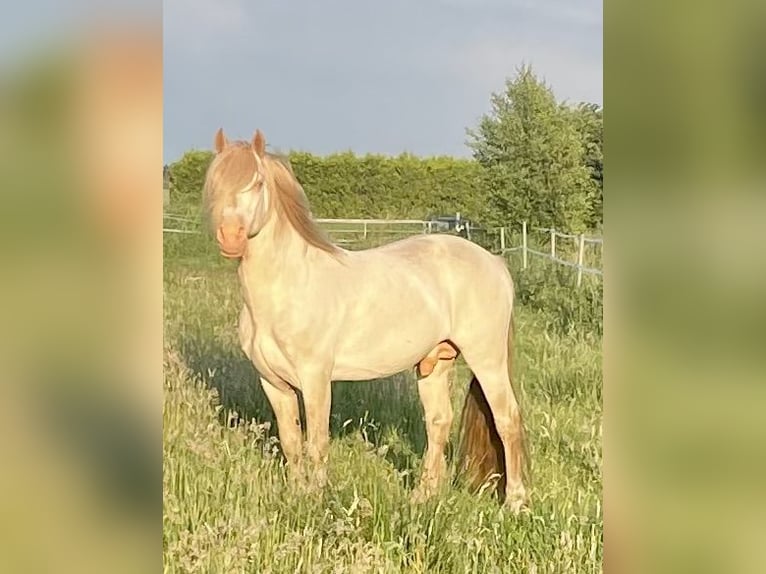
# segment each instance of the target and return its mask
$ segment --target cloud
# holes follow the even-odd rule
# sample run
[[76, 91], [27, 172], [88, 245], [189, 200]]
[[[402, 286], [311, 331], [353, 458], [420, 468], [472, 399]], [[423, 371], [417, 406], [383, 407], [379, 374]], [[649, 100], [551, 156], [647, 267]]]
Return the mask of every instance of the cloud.
[[171, 42], [189, 48], [201, 47], [201, 40], [207, 41], [214, 40], [225, 42], [228, 35], [238, 33], [244, 30], [247, 19], [245, 1], [239, 0], [165, 0], [163, 18], [165, 26], [165, 32]]
[[513, 0], [510, 4], [515, 7], [527, 10], [533, 13], [537, 13], [548, 18], [571, 24], [603, 27], [603, 5], [601, 0]]
[[435, 0], [439, 4], [453, 7], [473, 9], [477, 11], [488, 10], [509, 12], [519, 14], [524, 12], [528, 14], [542, 16], [548, 19], [554, 19], [573, 24], [601, 26], [603, 21], [603, 5], [602, 0]]
[[531, 65], [536, 75], [550, 85], [559, 100], [602, 102], [603, 79], [600, 40], [587, 47], [580, 42], [570, 42], [565, 33], [552, 27], [546, 33], [488, 34], [481, 37], [467, 39], [453, 47], [450, 65], [455, 76], [466, 85], [474, 86], [476, 92], [488, 94], [502, 90], [506, 79], [515, 75], [517, 68], [523, 64]]

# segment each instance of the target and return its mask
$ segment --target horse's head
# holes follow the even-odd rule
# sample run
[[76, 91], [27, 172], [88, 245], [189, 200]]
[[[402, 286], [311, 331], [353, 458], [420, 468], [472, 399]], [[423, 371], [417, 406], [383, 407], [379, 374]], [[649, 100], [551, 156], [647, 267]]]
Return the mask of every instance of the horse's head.
[[216, 155], [208, 170], [205, 185], [205, 201], [210, 222], [221, 252], [225, 257], [240, 258], [245, 254], [249, 239], [255, 236], [266, 223], [269, 212], [265, 142], [262, 132], [257, 129], [251, 142], [229, 142], [220, 128], [215, 135], [215, 149]]

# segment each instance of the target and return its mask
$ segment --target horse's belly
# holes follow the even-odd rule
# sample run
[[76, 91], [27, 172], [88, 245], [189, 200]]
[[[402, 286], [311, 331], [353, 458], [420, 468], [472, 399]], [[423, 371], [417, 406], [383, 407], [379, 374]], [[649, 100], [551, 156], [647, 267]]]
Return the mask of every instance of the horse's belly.
[[406, 329], [398, 329], [385, 332], [371, 332], [367, 338], [356, 336], [352, 340], [345, 342], [341, 341], [335, 355], [332, 380], [367, 380], [389, 376], [412, 368], [447, 336], [437, 329], [430, 329], [416, 333]]
[[353, 364], [354, 363], [340, 364], [336, 364], [331, 379], [335, 381], [363, 381], [388, 377], [400, 372], [411, 369], [421, 359], [410, 358], [409, 360], [403, 361], [382, 361], [377, 363]]
[[345, 362], [341, 360], [337, 360], [333, 370], [332, 380], [339, 381], [362, 381], [387, 377], [411, 368], [421, 359], [417, 358], [409, 357], [407, 359], [397, 361], [390, 358], [386, 360], [362, 362]]

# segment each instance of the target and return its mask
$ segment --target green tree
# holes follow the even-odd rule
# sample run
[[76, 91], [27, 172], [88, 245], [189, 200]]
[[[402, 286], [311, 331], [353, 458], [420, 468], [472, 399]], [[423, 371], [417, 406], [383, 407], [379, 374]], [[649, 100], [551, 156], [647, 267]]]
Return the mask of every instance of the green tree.
[[595, 228], [600, 226], [603, 222], [603, 109], [596, 104], [588, 103], [582, 103], [572, 109], [573, 118], [585, 148], [584, 153], [585, 164], [589, 169], [595, 185], [595, 194], [592, 202], [590, 226]]
[[179, 201], [186, 204], [200, 202], [207, 170], [214, 157], [214, 153], [210, 151], [193, 150], [185, 153], [181, 159], [170, 165], [173, 186], [171, 192], [173, 202]]
[[590, 222], [596, 185], [585, 162], [585, 147], [571, 110], [557, 102], [551, 89], [534, 75], [531, 67], [523, 66], [518, 71], [516, 78], [507, 80], [504, 92], [491, 95], [491, 112], [483, 116], [475, 130], [468, 130], [469, 141], [474, 157], [487, 171], [489, 190], [487, 218], [490, 223], [497, 224], [525, 219], [535, 225], [550, 226], [573, 231], [584, 230]]

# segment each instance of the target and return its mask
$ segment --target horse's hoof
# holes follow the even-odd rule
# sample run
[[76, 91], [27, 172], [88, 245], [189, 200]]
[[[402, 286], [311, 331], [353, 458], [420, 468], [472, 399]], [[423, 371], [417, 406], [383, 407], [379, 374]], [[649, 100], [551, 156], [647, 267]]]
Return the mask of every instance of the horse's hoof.
[[413, 504], [423, 504], [434, 496], [434, 492], [430, 489], [426, 488], [422, 486], [418, 486], [413, 491], [410, 496], [410, 502]]
[[503, 505], [517, 515], [523, 510], [528, 508], [528, 499], [524, 488], [507, 495]]
[[411, 493], [410, 498], [410, 504], [421, 504], [427, 500], [427, 497], [422, 490], [416, 489]]

